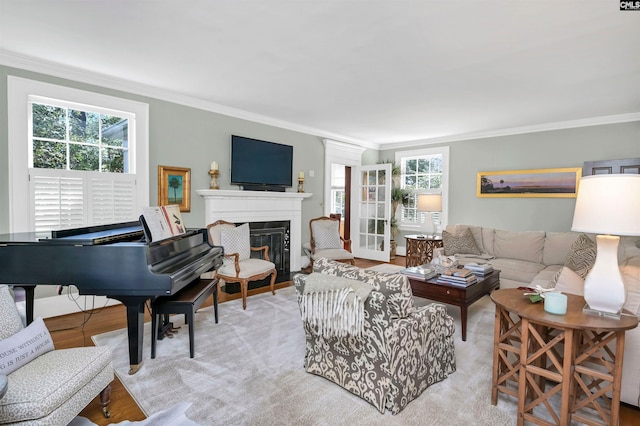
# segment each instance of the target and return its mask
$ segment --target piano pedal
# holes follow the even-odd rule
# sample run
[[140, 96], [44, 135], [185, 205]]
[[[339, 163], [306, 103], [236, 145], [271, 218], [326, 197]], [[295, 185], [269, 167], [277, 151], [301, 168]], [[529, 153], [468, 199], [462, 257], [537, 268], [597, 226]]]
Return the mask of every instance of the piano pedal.
[[170, 330], [171, 332], [175, 333], [179, 331], [181, 327], [174, 327], [172, 326]]

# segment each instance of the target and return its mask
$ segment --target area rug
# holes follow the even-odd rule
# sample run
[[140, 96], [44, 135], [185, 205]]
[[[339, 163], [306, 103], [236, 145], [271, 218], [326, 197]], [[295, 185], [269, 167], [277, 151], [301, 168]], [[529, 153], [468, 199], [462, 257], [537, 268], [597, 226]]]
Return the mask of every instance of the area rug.
[[395, 274], [404, 269], [404, 267], [399, 265], [390, 264], [384, 263], [381, 264], [366, 268], [365, 269], [374, 271], [379, 272]]
[[[275, 295], [267, 293], [250, 297], [245, 311], [238, 300], [219, 305], [219, 323], [215, 324], [211, 306], [197, 311], [195, 323], [195, 358], [189, 358], [188, 332], [184, 325], [174, 338], [158, 341], [156, 359], [150, 359], [150, 323], [145, 324], [143, 367], [134, 375], [128, 375], [127, 337], [124, 329], [94, 336], [95, 344], [113, 347], [115, 373], [148, 417], [179, 402], [192, 403], [185, 416], [202, 425], [232, 424], [237, 425], [274, 425], [287, 424], [310, 425], [421, 425], [428, 424], [469, 425], [512, 425], [516, 423], [517, 403], [509, 397], [501, 396], [497, 406], [490, 405], [494, 307], [488, 296], [483, 298], [470, 307], [466, 342], [461, 342], [459, 310], [453, 307], [447, 308], [456, 321], [455, 340], [457, 371], [441, 382], [432, 386], [397, 415], [381, 414], [370, 404], [323, 378], [305, 372], [303, 368], [304, 336], [294, 288], [288, 287], [277, 291]], [[172, 318], [175, 325], [182, 324], [182, 315]], [[429, 303], [423, 299], [415, 299], [421, 303]]]

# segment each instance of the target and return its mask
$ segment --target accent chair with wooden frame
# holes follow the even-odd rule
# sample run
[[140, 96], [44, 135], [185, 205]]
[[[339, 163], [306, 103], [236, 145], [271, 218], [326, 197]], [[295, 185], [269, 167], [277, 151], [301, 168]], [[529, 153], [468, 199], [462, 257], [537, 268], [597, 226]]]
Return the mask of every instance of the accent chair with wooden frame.
[[[246, 309], [246, 302], [249, 282], [261, 280], [271, 275], [270, 284], [271, 293], [275, 295], [275, 281], [277, 274], [275, 266], [269, 259], [268, 246], [250, 247], [249, 223], [237, 226], [233, 223], [222, 220], [219, 220], [207, 226], [210, 244], [224, 247], [223, 265], [214, 274], [227, 283], [239, 283], [241, 290], [243, 309]], [[251, 252], [263, 251], [263, 259], [249, 257]]]
[[355, 264], [354, 256], [351, 252], [351, 240], [345, 240], [340, 234], [340, 219], [323, 216], [317, 218], [311, 219], [309, 223], [310, 229], [310, 245], [311, 249], [310, 254], [311, 267], [315, 259], [323, 258], [353, 264]]

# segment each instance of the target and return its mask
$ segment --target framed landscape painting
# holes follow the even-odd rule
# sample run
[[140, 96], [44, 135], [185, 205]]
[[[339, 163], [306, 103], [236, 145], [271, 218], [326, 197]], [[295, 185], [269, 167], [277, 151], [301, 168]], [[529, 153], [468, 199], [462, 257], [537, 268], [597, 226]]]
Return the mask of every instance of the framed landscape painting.
[[551, 169], [512, 170], [508, 171], [481, 172], [477, 173], [477, 197], [553, 197], [576, 198], [578, 186], [581, 176], [582, 168], [556, 168]]
[[178, 205], [181, 212], [190, 212], [190, 189], [191, 179], [190, 175], [191, 171], [190, 168], [186, 168], [167, 166], [158, 166], [158, 202], [160, 206], [167, 205]]

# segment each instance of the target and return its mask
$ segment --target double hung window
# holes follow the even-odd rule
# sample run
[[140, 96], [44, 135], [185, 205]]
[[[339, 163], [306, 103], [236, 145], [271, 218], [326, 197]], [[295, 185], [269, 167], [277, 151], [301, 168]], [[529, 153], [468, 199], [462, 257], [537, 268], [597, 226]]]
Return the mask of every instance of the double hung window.
[[400, 181], [401, 188], [407, 190], [409, 194], [404, 204], [400, 206], [397, 213], [400, 229], [411, 230], [417, 230], [424, 221], [430, 219], [417, 209], [418, 199], [419, 194], [442, 194], [443, 200], [443, 212], [433, 212], [435, 220], [445, 225], [447, 215], [446, 200], [447, 200], [448, 164], [449, 151], [447, 146], [438, 148], [426, 149], [412, 151], [396, 151], [396, 163], [400, 165], [401, 170]]

